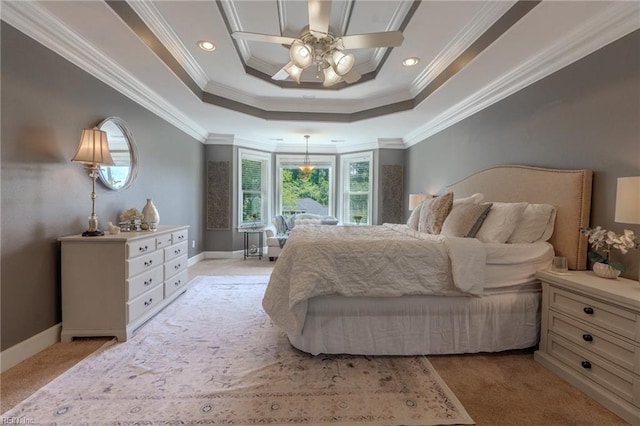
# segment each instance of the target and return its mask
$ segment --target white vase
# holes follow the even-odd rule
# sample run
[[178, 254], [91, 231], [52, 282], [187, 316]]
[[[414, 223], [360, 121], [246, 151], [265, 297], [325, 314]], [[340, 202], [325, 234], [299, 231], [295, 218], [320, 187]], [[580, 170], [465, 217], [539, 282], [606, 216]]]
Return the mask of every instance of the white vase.
[[151, 198], [147, 198], [147, 201], [145, 205], [142, 210], [143, 218], [143, 222], [150, 225], [155, 223], [154, 228], [159, 224], [160, 218], [159, 214], [157, 209], [153, 203]]
[[595, 262], [593, 266], [593, 270], [594, 274], [600, 277], [610, 279], [616, 279], [621, 273], [621, 271], [614, 268], [611, 265], [599, 262]]

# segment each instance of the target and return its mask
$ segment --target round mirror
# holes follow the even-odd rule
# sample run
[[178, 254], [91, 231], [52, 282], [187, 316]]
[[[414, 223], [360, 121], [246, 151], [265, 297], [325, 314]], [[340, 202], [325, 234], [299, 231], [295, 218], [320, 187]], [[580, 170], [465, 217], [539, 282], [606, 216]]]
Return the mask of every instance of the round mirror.
[[98, 126], [99, 129], [106, 132], [109, 145], [109, 149], [115, 165], [111, 166], [99, 166], [99, 176], [104, 185], [108, 188], [114, 190], [121, 190], [130, 186], [135, 179], [137, 172], [137, 155], [133, 136], [128, 127], [125, 121], [117, 117], [109, 117], [102, 121]]

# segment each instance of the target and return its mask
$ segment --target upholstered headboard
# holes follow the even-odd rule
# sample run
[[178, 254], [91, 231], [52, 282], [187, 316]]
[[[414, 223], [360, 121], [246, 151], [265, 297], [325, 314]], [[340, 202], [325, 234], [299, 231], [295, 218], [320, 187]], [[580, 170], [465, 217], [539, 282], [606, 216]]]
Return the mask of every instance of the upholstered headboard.
[[589, 226], [592, 183], [592, 172], [587, 170], [560, 170], [514, 165], [512, 166], [499, 166], [478, 172], [448, 187], [447, 191], [453, 191], [456, 197], [468, 196], [478, 192], [485, 195], [484, 201], [545, 203], [554, 205], [557, 211], [554, 232], [549, 242], [553, 245], [556, 255], [567, 257], [570, 270], [586, 270], [587, 255], [587, 240], [580, 232], [580, 228]]

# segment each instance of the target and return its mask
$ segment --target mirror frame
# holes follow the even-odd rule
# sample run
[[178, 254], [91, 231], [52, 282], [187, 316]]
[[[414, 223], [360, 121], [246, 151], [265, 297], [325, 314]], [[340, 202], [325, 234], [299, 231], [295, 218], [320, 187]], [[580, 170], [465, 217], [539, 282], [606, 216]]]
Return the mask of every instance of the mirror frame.
[[121, 131], [126, 142], [129, 148], [130, 166], [130, 170], [126, 180], [122, 187], [113, 187], [104, 176], [102, 171], [106, 168], [111, 166], [99, 166], [98, 168], [100, 180], [106, 188], [116, 191], [121, 191], [131, 186], [135, 180], [137, 176], [138, 162], [138, 158], [135, 141], [131, 132], [126, 122], [120, 117], [111, 116], [100, 122], [97, 127], [102, 130], [104, 125], [111, 123], [115, 125]]

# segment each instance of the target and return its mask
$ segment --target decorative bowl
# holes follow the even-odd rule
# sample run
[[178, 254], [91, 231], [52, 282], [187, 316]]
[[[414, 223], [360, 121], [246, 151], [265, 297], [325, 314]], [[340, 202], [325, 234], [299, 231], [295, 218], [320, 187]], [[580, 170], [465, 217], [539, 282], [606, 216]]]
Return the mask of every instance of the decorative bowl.
[[597, 261], [593, 266], [593, 271], [596, 276], [603, 278], [612, 279], [616, 279], [621, 273], [621, 271], [614, 268], [608, 264], [602, 263]]

